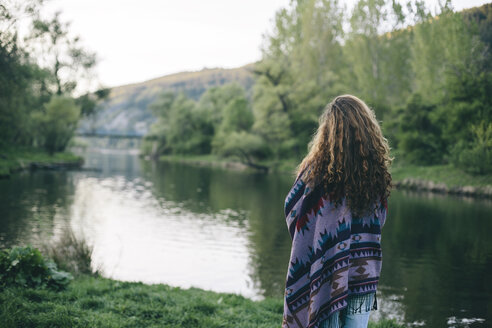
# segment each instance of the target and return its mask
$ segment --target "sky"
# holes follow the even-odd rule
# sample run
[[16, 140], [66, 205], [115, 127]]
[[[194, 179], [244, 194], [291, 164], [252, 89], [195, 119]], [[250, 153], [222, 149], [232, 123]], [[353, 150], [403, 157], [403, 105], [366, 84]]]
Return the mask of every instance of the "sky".
[[[169, 74], [184, 71], [192, 71], [215, 67], [234, 68], [256, 61], [261, 58], [261, 46], [264, 33], [272, 30], [275, 11], [288, 5], [291, 0], [105, 0], [52, 0], [45, 3], [44, 14], [48, 15], [56, 11], [61, 11], [63, 20], [70, 21], [72, 33], [80, 36], [86, 48], [97, 53], [99, 61], [96, 71], [98, 77], [97, 86], [110, 87], [143, 81]], [[454, 0], [453, 5], [456, 10], [477, 6], [491, 1], [475, 0]], [[439, 0], [426, 0], [431, 9], [435, 6]], [[346, 2], [349, 9], [355, 0], [350, 0]]]

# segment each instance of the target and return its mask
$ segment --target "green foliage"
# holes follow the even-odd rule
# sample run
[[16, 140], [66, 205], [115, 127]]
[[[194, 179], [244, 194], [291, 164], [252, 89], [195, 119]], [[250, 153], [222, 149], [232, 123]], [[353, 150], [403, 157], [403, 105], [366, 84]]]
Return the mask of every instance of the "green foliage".
[[150, 136], [149, 137], [158, 141], [159, 146], [156, 155], [168, 153], [195, 153], [199, 154], [210, 153], [211, 147], [211, 140], [213, 133], [213, 127], [206, 111], [199, 108], [193, 100], [189, 99], [182, 93], [177, 95], [171, 92], [165, 92], [151, 107], [158, 120], [152, 127]]
[[70, 166], [75, 166], [79, 165], [83, 162], [82, 158], [71, 153], [67, 152], [51, 154], [48, 153], [42, 149], [38, 148], [21, 146], [11, 146], [9, 147], [4, 147], [0, 149], [0, 176], [6, 176], [22, 168], [29, 167], [30, 163], [34, 163], [50, 165], [55, 163]]
[[474, 135], [472, 141], [467, 143], [463, 141], [457, 143], [452, 152], [452, 162], [458, 167], [462, 168], [464, 171], [475, 174], [488, 174], [492, 173], [492, 123], [486, 125], [483, 121], [481, 125], [471, 127]]
[[263, 142], [253, 135], [254, 141], [247, 133], [252, 127], [254, 120], [252, 111], [244, 89], [239, 85], [235, 83], [208, 89], [197, 102], [186, 97], [183, 93], [177, 94], [170, 92], [166, 92], [151, 105], [151, 109], [158, 120], [151, 128], [151, 132], [147, 137], [142, 150], [154, 156], [165, 154], [209, 154], [213, 151], [218, 154], [232, 155], [231, 148], [232, 142], [239, 140], [235, 134], [244, 132], [247, 139], [240, 145], [249, 160], [254, 157], [259, 156], [263, 148]]
[[34, 288], [41, 288], [48, 287], [56, 290], [60, 290], [65, 288], [73, 278], [69, 272], [58, 271], [56, 264], [54, 262], [45, 260], [39, 250], [27, 245], [26, 247], [14, 247], [9, 250], [0, 250], [0, 286], [4, 287], [15, 286]]
[[396, 165], [392, 165], [391, 172], [393, 181], [400, 182], [408, 178], [425, 182], [431, 181], [435, 183], [443, 183], [449, 188], [454, 188], [454, 189], [465, 186], [471, 186], [480, 189], [492, 185], [492, 175], [479, 175], [467, 173], [451, 164], [426, 166], [416, 165], [410, 165], [404, 162], [402, 163], [397, 161]]
[[[450, 145], [469, 141], [472, 126], [491, 120], [492, 58], [490, 48], [492, 41], [490, 37], [492, 5], [488, 5], [462, 13], [453, 12], [449, 1], [442, 3], [434, 14], [421, 1], [409, 2], [405, 7], [394, 1], [379, 0], [375, 1], [358, 0], [351, 14], [347, 15], [337, 1], [310, 0], [306, 1], [292, 1], [289, 7], [277, 12], [273, 33], [267, 37], [262, 61], [255, 66], [257, 81], [254, 88], [253, 109], [255, 116], [254, 131], [261, 135], [272, 148], [272, 154], [278, 158], [285, 154], [289, 157], [302, 156], [306, 150], [306, 145], [317, 125], [317, 117], [324, 106], [332, 97], [342, 93], [352, 93], [364, 99], [376, 112], [378, 119], [382, 119], [391, 144], [410, 162], [428, 164], [444, 162], [450, 155]], [[351, 25], [346, 32], [341, 28], [344, 22]]]
[[81, 107], [81, 116], [90, 116], [96, 113], [97, 104], [103, 100], [107, 99], [110, 94], [110, 89], [105, 88], [95, 91], [97, 92], [85, 94], [77, 98], [76, 101], [77, 105]]
[[264, 141], [260, 136], [244, 131], [234, 132], [219, 134], [215, 140], [216, 140], [215, 148], [217, 149], [217, 153], [223, 156], [237, 156], [244, 162], [249, 164], [253, 163], [257, 160], [266, 158], [269, 154], [269, 149]]
[[240, 97], [230, 100], [224, 108], [223, 107], [222, 121], [219, 127], [219, 130], [224, 132], [237, 131], [249, 131], [253, 125], [254, 119], [253, 114], [250, 108], [248, 101], [245, 97]]
[[[111, 95], [103, 102], [99, 104], [96, 116], [82, 120], [79, 130], [86, 132], [97, 132], [115, 134], [144, 134], [150, 132], [151, 126], [156, 120], [156, 116], [153, 116], [149, 105], [157, 100], [164, 91], [171, 91], [176, 93], [183, 92], [191, 99], [198, 101], [203, 94], [213, 88], [234, 82], [240, 85], [245, 89], [248, 96], [253, 84], [253, 76], [250, 71], [252, 64], [236, 68], [224, 68], [204, 69], [199, 71], [175, 73], [147, 81], [118, 87], [111, 89]], [[118, 125], [114, 124], [114, 117], [122, 118]]]
[[392, 320], [384, 319], [379, 322], [369, 322], [368, 327], [369, 328], [402, 328], [406, 327], [405, 325], [397, 323], [396, 320]]
[[[68, 23], [63, 23], [60, 19], [60, 13], [56, 13], [52, 19], [44, 20], [39, 17], [43, 0], [30, 0], [28, 1], [11, 1], [0, 5], [0, 79], [0, 150], [14, 146], [43, 147], [51, 153], [64, 150], [76, 126], [81, 111], [85, 116], [94, 113], [96, 100], [103, 99], [108, 93], [104, 89], [90, 95], [85, 95], [76, 100], [79, 106], [75, 106], [73, 100], [68, 98], [76, 88], [78, 81], [89, 78], [91, 69], [96, 65], [95, 55], [85, 50], [80, 44], [80, 38], [71, 36]], [[21, 17], [32, 23], [29, 36], [20, 43], [17, 36], [19, 28], [18, 22]], [[56, 93], [60, 98], [52, 97]]]
[[254, 87], [253, 102], [253, 111], [255, 119], [253, 130], [267, 141], [270, 147], [275, 158], [279, 158], [281, 154], [277, 146], [283, 141], [292, 138], [292, 133], [291, 129], [292, 121], [289, 114], [291, 106], [288, 97], [291, 84], [286, 65], [280, 61], [276, 62], [266, 60], [260, 63], [255, 68], [255, 73], [258, 77], [257, 82]]
[[68, 143], [73, 136], [79, 120], [81, 111], [79, 106], [77, 106], [72, 98], [60, 96], [53, 96], [50, 101], [44, 107], [44, 111], [39, 111], [32, 113], [32, 117], [37, 133], [35, 137], [37, 144], [41, 146], [51, 153], [62, 151], [65, 149]]
[[276, 12], [274, 32], [267, 37], [263, 52], [263, 60], [255, 65], [254, 73], [257, 77], [253, 98], [253, 110], [255, 117], [254, 131], [263, 137], [267, 142], [274, 158], [299, 157], [305, 153], [307, 144], [316, 128], [319, 115], [329, 99], [343, 91], [343, 70], [346, 66], [341, 44], [344, 33], [343, 28], [343, 9], [337, 1], [328, 1], [310, 0], [308, 1], [292, 1], [289, 8]]
[[400, 112], [399, 123], [400, 130], [397, 136], [398, 146], [403, 152], [406, 159], [411, 163], [426, 164], [438, 164], [442, 159], [443, 153], [446, 148], [441, 136], [441, 130], [436, 113], [436, 106], [425, 104], [419, 95], [414, 95], [403, 110]]
[[246, 93], [244, 88], [240, 85], [236, 83], [230, 83], [222, 86], [209, 88], [200, 98], [198, 102], [198, 106], [208, 117], [210, 123], [217, 127], [221, 124], [224, 116], [225, 108], [227, 106], [233, 101], [237, 99], [246, 100]]
[[80, 79], [87, 79], [90, 75], [90, 70], [96, 66], [96, 55], [84, 49], [81, 45], [81, 39], [77, 36], [73, 36], [69, 33], [70, 27], [70, 23], [62, 22], [60, 18], [60, 12], [56, 12], [51, 19], [43, 19], [37, 14], [32, 22], [31, 31], [30, 35], [25, 39], [31, 53], [40, 58], [52, 75], [52, 79], [48, 80], [47, 87], [58, 95], [66, 94], [70, 94], [75, 90]]
[[[318, 124], [318, 117], [330, 99], [339, 94], [352, 93], [364, 99], [375, 111], [392, 146], [407, 162], [424, 165], [445, 163], [449, 159], [461, 167], [472, 158], [477, 162], [487, 159], [483, 144], [472, 140], [474, 126], [490, 124], [492, 115], [492, 59], [490, 48], [492, 41], [490, 35], [492, 6], [488, 5], [462, 13], [453, 12], [450, 2], [446, 0], [433, 14], [422, 1], [409, 2], [405, 7], [394, 1], [380, 0], [358, 0], [349, 16], [341, 4], [334, 0], [295, 0], [288, 7], [278, 11], [275, 17], [273, 32], [266, 36], [261, 61], [255, 64], [252, 70], [256, 77], [251, 103], [241, 88], [233, 85], [210, 89], [193, 105], [182, 98], [157, 114], [162, 120], [153, 127], [152, 140], [159, 142], [148, 144], [147, 149], [159, 149], [158, 153], [205, 154], [212, 152], [225, 156], [239, 156], [246, 162], [259, 159], [274, 161], [301, 158], [307, 152], [307, 145]], [[484, 173], [488, 170], [473, 164], [471, 171]], [[180, 135], [176, 130], [176, 125], [183, 127]], [[351, 27], [344, 31], [343, 25]]]
[[394, 28], [390, 31], [382, 29], [385, 23], [389, 23], [391, 14], [396, 14], [395, 9], [398, 13], [396, 22], [391, 22], [397, 26], [404, 17], [400, 7], [390, 6], [390, 2], [382, 0], [370, 1], [361, 0], [357, 2], [350, 18], [350, 30], [346, 44], [343, 48], [343, 52], [347, 60], [346, 64], [351, 69], [345, 72], [348, 76], [347, 87], [357, 93], [360, 97], [373, 106], [378, 117], [382, 116], [389, 106], [402, 101], [407, 96], [410, 88], [409, 73], [409, 60], [408, 53], [410, 46], [410, 40], [407, 33], [401, 32]]
[[45, 100], [46, 94], [40, 84], [38, 93], [31, 90], [38, 87], [38, 83], [46, 77], [46, 73], [34, 65], [29, 64], [25, 62], [26, 54], [24, 50], [19, 47], [16, 35], [14, 35], [0, 31], [0, 70], [3, 74], [0, 74], [0, 147], [9, 144], [25, 144], [31, 141], [31, 135], [32, 127], [30, 124], [29, 115], [33, 107], [40, 106], [40, 103]]
[[[238, 155], [244, 161], [251, 163], [253, 159], [262, 156], [262, 152], [265, 148], [263, 140], [259, 137], [249, 133], [254, 122], [254, 118], [249, 101], [246, 97], [245, 91], [239, 86], [234, 84], [213, 90], [216, 95], [222, 95], [223, 102], [214, 110], [221, 114], [216, 122], [215, 129], [215, 134], [212, 141], [212, 148], [214, 153], [224, 156]], [[200, 105], [206, 103], [208, 96], [206, 92], [200, 101]]]

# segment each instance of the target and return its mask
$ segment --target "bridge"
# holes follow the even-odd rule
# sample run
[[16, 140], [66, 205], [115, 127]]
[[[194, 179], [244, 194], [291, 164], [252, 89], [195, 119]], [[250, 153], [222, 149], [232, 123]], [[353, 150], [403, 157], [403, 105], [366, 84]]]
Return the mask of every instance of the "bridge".
[[75, 135], [79, 137], [100, 138], [122, 139], [141, 139], [145, 136], [142, 135], [132, 134], [119, 134], [101, 133], [93, 132], [95, 133], [83, 132], [77, 132]]

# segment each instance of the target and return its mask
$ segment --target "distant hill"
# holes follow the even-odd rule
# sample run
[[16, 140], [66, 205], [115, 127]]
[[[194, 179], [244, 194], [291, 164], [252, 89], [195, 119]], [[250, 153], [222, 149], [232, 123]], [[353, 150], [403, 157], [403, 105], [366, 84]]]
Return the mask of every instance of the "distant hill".
[[229, 69], [217, 68], [191, 72], [184, 72], [168, 75], [140, 83], [131, 84], [112, 88], [109, 98], [100, 104], [100, 109], [95, 117], [81, 121], [79, 132], [86, 133], [129, 135], [145, 135], [155, 119], [148, 107], [163, 91], [182, 91], [190, 97], [196, 100], [209, 88], [235, 82], [243, 86], [249, 94], [254, 82], [251, 71], [253, 64], [249, 64], [238, 68]]

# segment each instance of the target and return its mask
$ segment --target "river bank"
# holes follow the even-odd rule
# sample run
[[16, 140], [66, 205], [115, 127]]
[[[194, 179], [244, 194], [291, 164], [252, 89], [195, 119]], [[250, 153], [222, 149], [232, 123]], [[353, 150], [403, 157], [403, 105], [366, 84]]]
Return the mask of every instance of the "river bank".
[[43, 150], [31, 147], [19, 147], [17, 148], [4, 148], [0, 149], [0, 178], [8, 178], [13, 173], [24, 170], [47, 169], [52, 169], [75, 168], [82, 166], [83, 162], [83, 158], [75, 155], [69, 152], [61, 152], [51, 155]]
[[446, 194], [474, 197], [492, 198], [492, 175], [473, 175], [465, 172], [449, 164], [447, 165], [421, 166], [409, 165], [404, 165], [396, 166], [392, 168], [393, 183], [396, 188], [409, 190], [424, 191]]
[[[140, 283], [119, 281], [98, 277], [82, 275], [74, 279], [66, 290], [59, 292], [44, 290], [8, 287], [0, 291], [0, 322], [3, 327], [100, 327], [191, 327], [195, 328], [232, 327], [258, 328], [265, 327], [280, 327], [282, 319], [283, 305], [282, 300], [270, 298], [260, 301], [253, 301], [238, 295], [212, 292], [195, 288], [187, 289], [176, 288], [161, 284], [147, 285]], [[377, 323], [370, 323], [369, 327], [382, 328], [403, 327], [391, 321], [384, 321]]]
[[[398, 163], [392, 167], [393, 184], [395, 188], [407, 190], [426, 191], [437, 193], [459, 195], [473, 197], [477, 197], [492, 198], [492, 175], [473, 175], [456, 168], [450, 164], [444, 165], [423, 166], [409, 165]], [[212, 155], [195, 155], [191, 156], [183, 155], [167, 155], [159, 157], [159, 161], [182, 163], [201, 166], [209, 166], [240, 170], [253, 170], [245, 164], [237, 161]], [[285, 160], [281, 161], [264, 161], [259, 164], [268, 167], [270, 172], [293, 174], [293, 173], [298, 162], [294, 160]]]
[[[257, 171], [257, 169], [237, 160], [217, 156], [217, 155], [208, 154], [206, 155], [163, 155], [158, 158], [158, 161], [177, 163], [182, 163], [199, 166], [219, 167], [228, 169], [241, 170], [252, 170]], [[287, 160], [275, 161], [274, 160], [260, 161], [256, 164], [266, 168], [269, 173], [290, 173], [294, 174], [294, 171], [298, 162], [292, 159]], [[149, 157], [144, 157], [148, 160], [152, 159]]]

